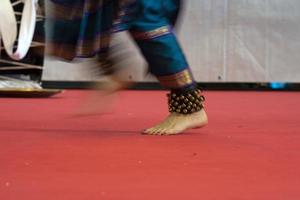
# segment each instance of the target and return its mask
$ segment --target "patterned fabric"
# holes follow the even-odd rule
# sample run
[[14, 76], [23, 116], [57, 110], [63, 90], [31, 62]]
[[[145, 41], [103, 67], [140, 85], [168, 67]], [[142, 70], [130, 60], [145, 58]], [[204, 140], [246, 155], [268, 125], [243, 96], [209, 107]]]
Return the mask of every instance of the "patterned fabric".
[[[180, 0], [81, 0], [51, 0], [52, 8], [53, 12], [48, 21], [48, 26], [53, 33], [50, 37], [49, 41], [50, 51], [54, 55], [68, 59], [72, 59], [75, 57], [90, 57], [109, 50], [110, 36], [113, 31], [119, 31], [128, 30], [149, 65], [149, 71], [156, 76], [162, 85], [173, 90], [180, 90], [188, 88], [195, 88], [195, 82], [190, 71], [188, 64], [174, 32], [173, 28], [180, 10]], [[113, 21], [116, 12], [118, 17]]]
[[117, 1], [115, 0], [49, 0], [46, 5], [47, 13], [46, 27], [47, 31], [47, 48], [48, 54], [70, 60], [74, 59], [76, 57], [91, 57], [102, 51], [107, 51], [109, 46], [111, 32], [115, 11], [116, 13]]
[[192, 85], [194, 82], [193, 78], [190, 71], [187, 69], [186, 69], [182, 71], [174, 74], [162, 76], [158, 76], [158, 80], [160, 81], [161, 85], [167, 88], [180, 88], [184, 87], [188, 85]]

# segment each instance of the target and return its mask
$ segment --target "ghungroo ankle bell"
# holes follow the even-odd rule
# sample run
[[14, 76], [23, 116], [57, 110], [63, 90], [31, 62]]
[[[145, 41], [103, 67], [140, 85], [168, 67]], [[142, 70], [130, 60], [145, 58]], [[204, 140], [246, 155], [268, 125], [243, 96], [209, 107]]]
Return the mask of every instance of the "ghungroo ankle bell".
[[203, 103], [205, 99], [203, 95], [200, 94], [200, 90], [198, 89], [194, 89], [196, 90], [192, 90], [185, 93], [180, 93], [172, 92], [167, 95], [168, 96], [169, 112], [173, 113], [186, 114], [192, 114], [192, 113], [200, 111], [203, 107]]

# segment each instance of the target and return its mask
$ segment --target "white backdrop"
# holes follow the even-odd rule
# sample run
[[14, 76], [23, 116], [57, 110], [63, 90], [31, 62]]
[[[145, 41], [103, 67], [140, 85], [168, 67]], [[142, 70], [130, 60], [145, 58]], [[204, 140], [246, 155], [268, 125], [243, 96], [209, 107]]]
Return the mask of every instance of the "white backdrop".
[[[181, 20], [180, 27], [179, 37], [197, 81], [202, 82], [270, 82], [274, 81], [295, 82], [300, 82], [300, 6], [300, 0], [186, 0], [186, 7]], [[90, 61], [74, 64], [66, 63], [47, 58], [45, 64], [43, 76], [43, 80], [57, 81], [78, 81], [91, 80], [95, 77], [86, 69], [92, 65]], [[145, 64], [132, 42], [128, 39], [126, 34], [122, 33], [117, 36], [117, 40], [121, 40], [123, 44], [132, 52], [131, 59], [121, 64], [128, 69], [124, 74], [124, 78], [136, 81], [155, 81], [150, 77], [145, 77]]]

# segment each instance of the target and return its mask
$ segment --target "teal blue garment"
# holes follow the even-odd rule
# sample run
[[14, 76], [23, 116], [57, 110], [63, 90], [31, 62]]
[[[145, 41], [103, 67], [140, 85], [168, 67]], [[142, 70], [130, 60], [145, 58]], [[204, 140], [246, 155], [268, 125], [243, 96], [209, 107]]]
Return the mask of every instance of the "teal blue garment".
[[[126, 18], [119, 24], [118, 30], [129, 30], [132, 36], [148, 63], [150, 72], [157, 76], [161, 76], [174, 74], [180, 72], [189, 68], [188, 63], [173, 31], [173, 28], [178, 14], [180, 10], [180, 0], [137, 0], [135, 4], [131, 4], [127, 7], [123, 8], [125, 13], [122, 19]], [[161, 28], [162, 27], [168, 27], [169, 32], [166, 34], [156, 36], [152, 38], [138, 39], [134, 37], [134, 32], [146, 32]], [[131, 11], [135, 9], [135, 13]]]
[[158, 76], [170, 75], [184, 70], [188, 68], [188, 64], [184, 55], [174, 34], [170, 32], [169, 34], [149, 40], [136, 40], [136, 42], [149, 65], [149, 71], [155, 75]]
[[155, 29], [162, 26], [169, 25], [174, 26], [175, 24], [182, 5], [181, 0], [131, 0], [121, 6], [121, 9], [124, 14], [120, 17], [121, 21], [117, 23], [117, 27], [115, 27], [118, 31], [125, 30], [137, 29], [141, 31], [147, 31]]

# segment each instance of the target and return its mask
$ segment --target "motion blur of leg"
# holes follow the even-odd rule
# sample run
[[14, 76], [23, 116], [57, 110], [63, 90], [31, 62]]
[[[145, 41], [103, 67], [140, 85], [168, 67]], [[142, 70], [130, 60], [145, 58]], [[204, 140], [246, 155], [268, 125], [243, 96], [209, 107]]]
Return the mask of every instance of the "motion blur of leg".
[[[149, 65], [149, 71], [156, 76], [162, 85], [170, 90], [168, 97], [169, 109], [170, 113], [165, 120], [155, 126], [144, 131], [145, 134], [160, 135], [166, 135], [177, 134], [191, 128], [201, 127], [207, 124], [207, 116], [204, 110], [203, 105], [204, 98], [200, 93], [197, 87], [191, 71], [173, 30], [181, 5], [181, 0], [137, 0], [135, 6], [135, 14], [129, 13], [133, 11], [132, 6], [127, 9], [128, 14], [126, 14], [126, 9], [124, 9], [123, 16], [127, 17], [128, 23], [120, 23], [120, 30], [125, 29], [129, 30], [132, 37], [135, 41]], [[134, 16], [134, 20], [128, 20], [128, 15], [130, 19], [130, 15]]]
[[[193, 128], [201, 127], [207, 124], [207, 117], [203, 107], [204, 98], [198, 89], [194, 80], [188, 64], [173, 31], [174, 25], [180, 10], [181, 0], [107, 0], [103, 1], [83, 0], [50, 0], [52, 14], [48, 14], [48, 27], [51, 33], [48, 42], [48, 52], [53, 55], [70, 60], [76, 57], [90, 57], [98, 55], [102, 68], [110, 75], [111, 79], [106, 86], [96, 87], [101, 88], [107, 93], [112, 93], [127, 86], [114, 74], [113, 64], [109, 62], [109, 47], [112, 30], [117, 31], [128, 30], [134, 40], [138, 46], [149, 65], [149, 71], [156, 76], [162, 85], [170, 90], [168, 97], [169, 109], [170, 113], [167, 118], [157, 125], [144, 131], [145, 134], [160, 135], [168, 135], [181, 133], [188, 129]], [[90, 108], [94, 109], [100, 104], [96, 102], [101, 98], [92, 98], [89, 104]], [[117, 14], [119, 19], [112, 25]]]
[[46, 5], [46, 52], [48, 56], [50, 56], [62, 59], [68, 62], [76, 62], [76, 59], [84, 58], [97, 57], [99, 62], [93, 70], [93, 74], [98, 74], [101, 79], [104, 75], [108, 81], [106, 84], [96, 84], [91, 86], [91, 89], [96, 89], [96, 91], [91, 91], [89, 95], [84, 99], [82, 105], [81, 104], [75, 114], [84, 115], [102, 113], [103, 109], [101, 105], [105, 104], [105, 108], [107, 108], [113, 97], [113, 93], [118, 90], [124, 88], [128, 85], [120, 79], [114, 77], [113, 63], [109, 60], [111, 35], [113, 26], [113, 20], [115, 19], [119, 5], [119, 0], [47, 0]]

